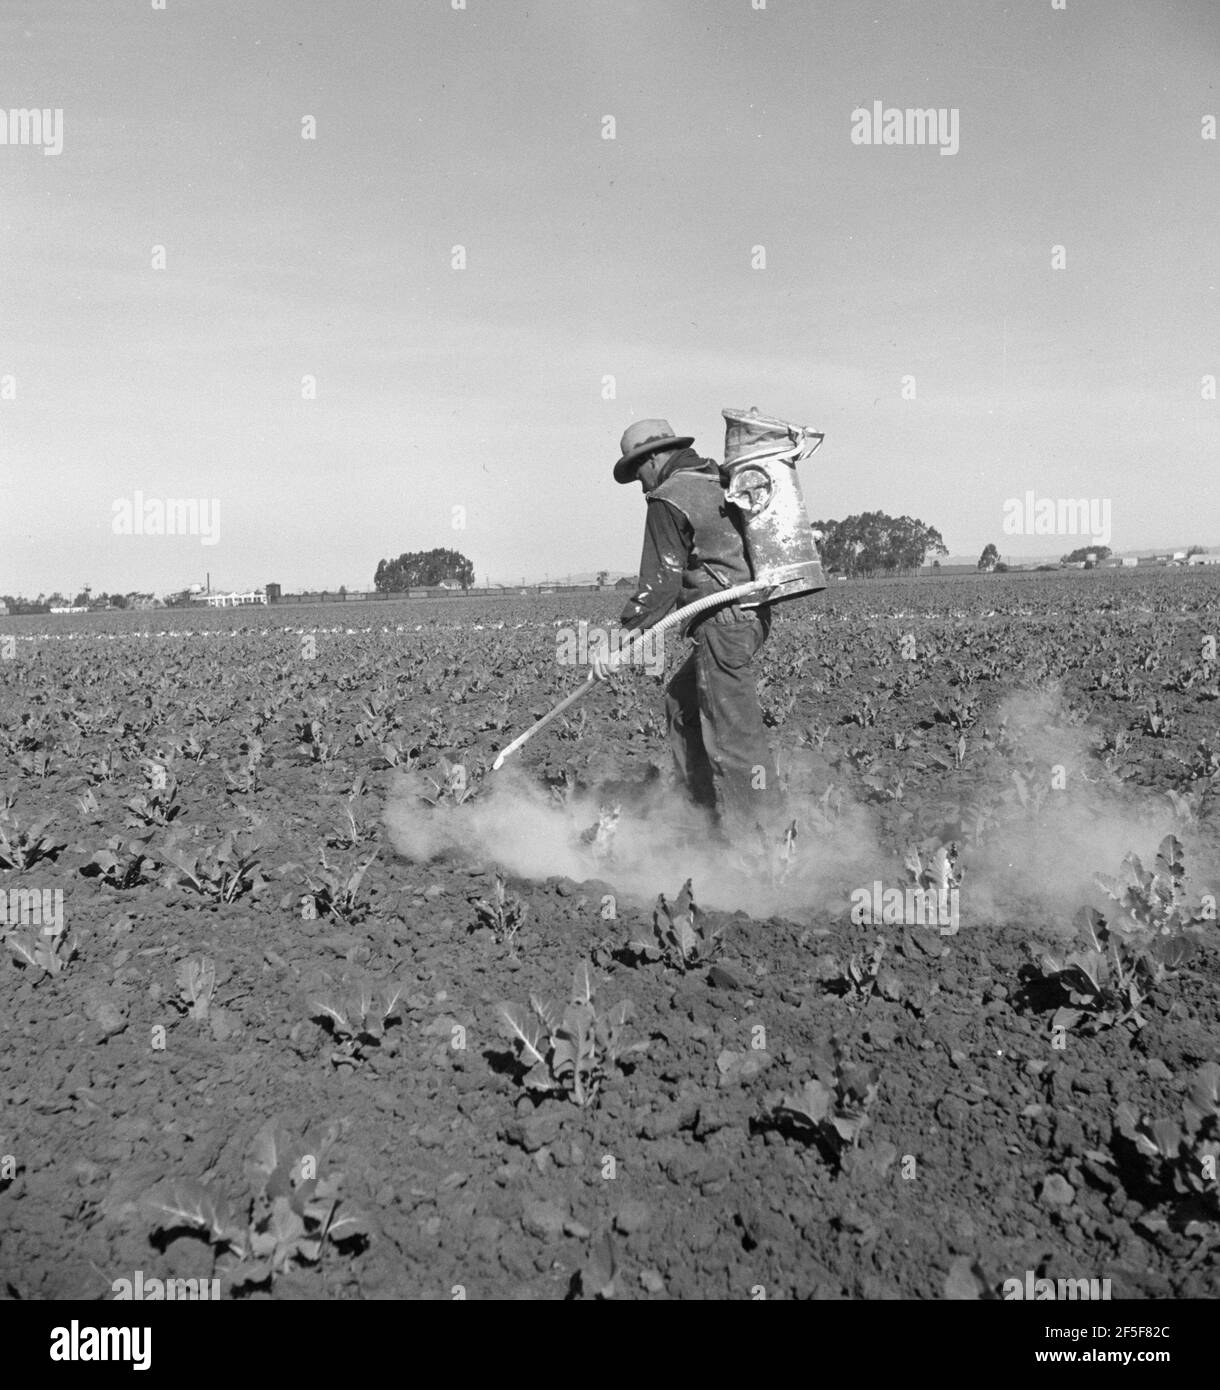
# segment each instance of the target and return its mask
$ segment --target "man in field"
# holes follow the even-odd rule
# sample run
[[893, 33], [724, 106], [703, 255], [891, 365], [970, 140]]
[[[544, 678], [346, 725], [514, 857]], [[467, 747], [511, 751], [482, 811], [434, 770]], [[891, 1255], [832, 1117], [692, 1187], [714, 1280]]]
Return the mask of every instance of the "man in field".
[[[753, 662], [768, 635], [770, 620], [767, 609], [744, 609], [735, 602], [696, 617], [691, 633], [695, 648], [670, 681], [665, 698], [670, 742], [676, 774], [695, 804], [709, 810], [728, 839], [753, 849], [760, 830], [769, 838], [775, 831], [773, 809], [779, 789], [754, 682]], [[716, 462], [699, 456], [690, 446], [694, 437], [676, 437], [667, 421], [654, 419], [635, 422], [623, 435], [613, 477], [622, 485], [638, 480], [647, 500], [647, 518], [640, 572], [640, 588], [622, 613], [621, 624], [630, 631], [649, 628], [673, 611], [709, 593], [749, 582], [751, 575], [735, 510], [725, 499]], [[608, 676], [604, 656], [593, 661], [598, 679]]]

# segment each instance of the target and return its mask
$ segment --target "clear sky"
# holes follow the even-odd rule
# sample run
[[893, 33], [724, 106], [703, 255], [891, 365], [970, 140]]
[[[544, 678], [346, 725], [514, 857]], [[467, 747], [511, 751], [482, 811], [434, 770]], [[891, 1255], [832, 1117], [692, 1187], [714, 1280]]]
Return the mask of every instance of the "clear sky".
[[[1220, 401], [1204, 399], [1203, 377], [1220, 373], [1220, 142], [1204, 139], [1204, 118], [1220, 114], [1220, 4], [1207, 0], [895, 0], [677, 0], [403, 0], [163, 0], [4, 0], [0, 10], [0, 108], [62, 108], [62, 154], [0, 144], [0, 592], [179, 589], [211, 572], [214, 585], [370, 586], [377, 559], [440, 545], [464, 551], [482, 582], [636, 568], [643, 525], [642, 495], [611, 480], [620, 433], [634, 418], [663, 415], [708, 455], [723, 451], [721, 407], [755, 405], [826, 431], [826, 444], [801, 470], [812, 517], [879, 509], [937, 525], [953, 553], [1050, 554], [1075, 548], [1076, 538], [1003, 535], [1004, 501], [1026, 495], [1108, 500], [1114, 548], [1220, 543]], [[853, 144], [853, 110], [874, 105], [956, 111], [958, 146]], [[143, 498], [217, 500], [219, 538], [114, 534], [114, 507]]]

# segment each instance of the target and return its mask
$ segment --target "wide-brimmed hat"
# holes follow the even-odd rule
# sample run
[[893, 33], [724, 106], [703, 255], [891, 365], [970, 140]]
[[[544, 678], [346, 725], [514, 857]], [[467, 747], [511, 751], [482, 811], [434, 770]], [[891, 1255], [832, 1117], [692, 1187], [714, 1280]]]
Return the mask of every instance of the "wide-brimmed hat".
[[649, 419], [639, 421], [629, 426], [622, 436], [620, 446], [621, 456], [614, 467], [614, 479], [622, 485], [632, 481], [640, 464], [651, 455], [658, 452], [685, 448], [693, 443], [694, 436], [675, 436], [668, 421], [661, 419]]

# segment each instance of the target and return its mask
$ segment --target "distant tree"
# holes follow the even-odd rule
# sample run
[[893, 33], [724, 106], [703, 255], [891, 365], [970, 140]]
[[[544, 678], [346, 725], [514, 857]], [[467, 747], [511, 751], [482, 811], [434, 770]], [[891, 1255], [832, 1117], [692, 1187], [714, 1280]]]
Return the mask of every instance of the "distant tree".
[[435, 549], [430, 551], [404, 553], [394, 560], [382, 560], [378, 563], [374, 578], [375, 589], [380, 592], [399, 592], [414, 587], [435, 587], [444, 582], [455, 583], [467, 590], [474, 582], [473, 562], [458, 552], [446, 549]]
[[120, 609], [125, 609], [129, 607], [128, 596], [117, 594], [110, 596], [110, 603], [112, 607]]
[[813, 522], [813, 529], [822, 533], [819, 549], [825, 566], [834, 572], [850, 577], [911, 572], [921, 567], [929, 554], [945, 556], [948, 552], [939, 531], [911, 517], [893, 518], [879, 511], [849, 516], [842, 521], [830, 520]]
[[1199, 545], [1191, 545], [1186, 552], [1186, 554], [1188, 559], [1195, 554], [1203, 554], [1207, 553], [1206, 547]]
[[995, 570], [999, 559], [999, 553], [996, 546], [992, 543], [988, 543], [984, 548], [977, 563], [978, 570], [988, 572]]
[[604, 586], [608, 580], [608, 571], [602, 570], [597, 572], [596, 581], [598, 587]]
[[[8, 595], [0, 596], [0, 600], [8, 609], [11, 615], [42, 613], [47, 612], [50, 606], [45, 595], [39, 594], [37, 598], [28, 599], [20, 595]], [[55, 595], [57, 606], [62, 605], [62, 597]]]
[[1087, 561], [1088, 556], [1093, 555], [1098, 563], [1107, 558], [1112, 554], [1110, 547], [1090, 544], [1080, 547], [1068, 554], [1061, 557], [1061, 564], [1069, 564]]

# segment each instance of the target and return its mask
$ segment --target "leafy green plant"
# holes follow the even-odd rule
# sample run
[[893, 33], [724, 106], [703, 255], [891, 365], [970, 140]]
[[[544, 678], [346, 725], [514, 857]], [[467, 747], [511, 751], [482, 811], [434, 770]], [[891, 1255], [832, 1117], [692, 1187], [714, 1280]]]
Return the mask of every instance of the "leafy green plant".
[[388, 767], [399, 767], [406, 771], [411, 771], [415, 766], [422, 750], [416, 745], [409, 745], [400, 734], [394, 734], [380, 743], [379, 752]]
[[1058, 989], [1066, 1001], [1053, 1016], [1052, 1027], [1096, 1032], [1113, 1025], [1130, 1022], [1139, 1030], [1148, 1021], [1138, 1012], [1147, 994], [1147, 977], [1141, 968], [1144, 958], [1124, 936], [1111, 930], [1097, 910], [1085, 907], [1078, 911], [1075, 920], [1080, 948], [1065, 955], [1054, 955], [1031, 948], [1035, 970], [1043, 983]]
[[264, 741], [249, 727], [241, 741], [239, 750], [243, 756], [241, 762], [236, 765], [226, 765], [225, 770], [226, 789], [230, 792], [251, 793], [257, 791], [259, 786], [259, 768], [264, 756]]
[[765, 1118], [771, 1123], [792, 1128], [800, 1138], [817, 1141], [841, 1163], [844, 1150], [857, 1145], [869, 1118], [868, 1113], [878, 1091], [878, 1072], [876, 1067], [859, 1065], [848, 1061], [836, 1038], [831, 1045], [831, 1056], [819, 1051], [813, 1057], [814, 1078], [807, 1079], [796, 1094], [773, 1092], [767, 1096]]
[[663, 894], [659, 895], [653, 911], [653, 941], [633, 940], [626, 945], [625, 954], [635, 960], [651, 963], [658, 961], [683, 973], [708, 964], [719, 955], [723, 947], [723, 929], [720, 925], [709, 930], [693, 897], [692, 880], [688, 879], [684, 884], [676, 901], [671, 905]]
[[1216, 783], [1220, 782], [1220, 751], [1213, 747], [1207, 738], [1200, 740], [1190, 761], [1174, 755], [1176, 761], [1186, 768], [1186, 775], [1193, 782]]
[[1161, 841], [1152, 870], [1146, 870], [1136, 854], [1128, 854], [1123, 862], [1125, 877], [1114, 878], [1097, 875], [1094, 880], [1120, 907], [1127, 918], [1145, 932], [1170, 935], [1187, 931], [1205, 919], [1200, 912], [1193, 912], [1188, 908], [1184, 884], [1186, 872], [1183, 845], [1174, 835], [1168, 835]]
[[845, 751], [844, 758], [838, 761], [848, 763], [858, 773], [865, 774], [877, 764], [879, 755], [876, 750], [865, 745], [850, 745]]
[[1139, 1029], [1147, 1022], [1138, 1010], [1151, 991], [1189, 962], [1196, 950], [1204, 913], [1188, 908], [1184, 887], [1185, 867], [1181, 844], [1172, 834], [1161, 841], [1153, 870], [1146, 870], [1133, 853], [1124, 858], [1125, 878], [1096, 877], [1096, 882], [1123, 910], [1112, 924], [1094, 908], [1082, 907], [1075, 916], [1076, 948], [1061, 956], [1033, 950], [1036, 971], [1043, 982], [1056, 986], [1067, 1000], [1054, 1016], [1053, 1025], [1093, 1032], [1116, 1023], [1132, 1022]]
[[148, 882], [150, 869], [156, 864], [148, 852], [147, 840], [137, 835], [132, 837], [114, 836], [109, 837], [104, 848], [96, 851], [87, 863], [81, 866], [80, 873], [87, 877], [96, 877], [112, 887], [127, 890]]
[[875, 723], [877, 711], [876, 704], [871, 696], [866, 694], [855, 709], [848, 712], [843, 718], [842, 723], [853, 723], [862, 728], [871, 726]]
[[[575, 715], [562, 717], [556, 732], [556, 737], [561, 740], [578, 741], [584, 737], [588, 731], [588, 709], [582, 705]], [[636, 731], [646, 737], [646, 730], [640, 726]]]
[[298, 1154], [274, 1119], [256, 1135], [245, 1166], [252, 1195], [239, 1207], [213, 1186], [193, 1179], [178, 1178], [161, 1181], [142, 1196], [141, 1205], [155, 1233], [172, 1234], [186, 1229], [201, 1234], [213, 1248], [214, 1271], [230, 1291], [269, 1284], [296, 1265], [318, 1265], [328, 1246], [353, 1249], [372, 1238], [372, 1224], [362, 1212], [346, 1207], [341, 1198], [342, 1174], [336, 1172], [324, 1179], [317, 1178], [318, 1156]]
[[335, 748], [319, 719], [306, 717], [295, 724], [295, 734], [298, 740], [298, 752], [312, 762], [320, 762], [325, 763], [333, 760]]
[[44, 975], [56, 976], [62, 972], [79, 953], [79, 937], [75, 934], [70, 937], [62, 927], [46, 925], [39, 929], [31, 928], [9, 931], [4, 935], [4, 943], [13, 954], [19, 965], [37, 970]]
[[167, 746], [177, 755], [198, 763], [208, 754], [208, 740], [201, 741], [193, 732], [184, 735], [174, 736], [167, 740]]
[[304, 873], [308, 886], [308, 893], [290, 892], [281, 899], [281, 907], [304, 906], [309, 917], [331, 916], [347, 925], [360, 921], [367, 909], [367, 900], [360, 895], [366, 874], [380, 851], [376, 849], [364, 862], [342, 867], [328, 863], [324, 849], [319, 852], [320, 868], [312, 871], [294, 863], [282, 866], [281, 877], [298, 870]]
[[1166, 789], [1164, 795], [1170, 803], [1177, 818], [1185, 824], [1191, 827], [1197, 826], [1204, 801], [1208, 794], [1207, 788], [1199, 787], [1194, 790], [1182, 793], [1173, 788]]
[[339, 805], [340, 815], [336, 827], [328, 837], [326, 846], [345, 850], [356, 847], [371, 837], [371, 831], [367, 822], [358, 815], [359, 804], [358, 799], [365, 786], [364, 777], [358, 777], [349, 793]]
[[967, 696], [943, 706], [939, 700], [935, 700], [932, 723], [946, 723], [956, 732], [960, 733], [968, 729], [976, 722], [979, 712], [979, 702], [977, 698]]
[[773, 847], [768, 854], [768, 863], [772, 887], [781, 887], [798, 867], [799, 857], [797, 849], [798, 829], [798, 820], [792, 819], [785, 828], [777, 846]]
[[960, 889], [964, 876], [960, 861], [959, 847], [956, 841], [938, 846], [935, 850], [921, 853], [915, 845], [909, 847], [904, 858], [904, 865], [909, 883], [925, 893], [935, 895], [936, 919], [940, 925], [942, 935], [954, 934], [955, 929], [950, 926], [957, 918], [953, 911], [951, 893]]
[[549, 793], [552, 803], [565, 809], [572, 801], [578, 790], [580, 780], [572, 766], [565, 766], [558, 773], [548, 777]]
[[124, 802], [127, 812], [126, 825], [131, 828], [167, 826], [181, 814], [183, 807], [178, 797], [179, 787], [177, 779], [162, 766], [150, 760], [145, 760], [148, 785], [144, 792], [138, 793]]
[[[772, 700], [768, 700], [762, 711], [764, 722], [768, 727], [780, 728], [786, 723], [797, 703], [797, 692], [793, 691], [785, 696], [777, 696]], [[658, 729], [658, 735], [662, 732]]]
[[86, 768], [86, 775], [91, 784], [96, 785], [113, 780], [115, 772], [121, 760], [109, 747], [90, 759]]
[[594, 860], [599, 863], [607, 862], [613, 859], [614, 842], [621, 811], [621, 804], [599, 806], [598, 821], [580, 834], [580, 843], [586, 846]]
[[[1194, 1200], [1213, 1220], [1220, 1216], [1220, 1188], [1217, 1181], [1220, 1164], [1220, 1066], [1211, 1061], [1199, 1067], [1191, 1077], [1187, 1096], [1181, 1106], [1179, 1119], [1156, 1118], [1146, 1112], [1142, 1114], [1128, 1103], [1119, 1104], [1114, 1115], [1114, 1131], [1131, 1145], [1143, 1168], [1143, 1177], [1160, 1193]], [[1205, 1228], [1199, 1225], [1193, 1232], [1188, 1225], [1187, 1234], [1202, 1234]]]
[[187, 886], [204, 896], [214, 898], [223, 903], [232, 903], [247, 893], [258, 893], [265, 881], [260, 870], [261, 851], [248, 835], [228, 833], [221, 840], [201, 852], [194, 850], [182, 839], [167, 840], [158, 851], [160, 862], [170, 867], [164, 878], [166, 887]]
[[845, 998], [850, 1005], [865, 1007], [877, 991], [882, 962], [888, 946], [884, 938], [878, 938], [871, 953], [867, 956], [859, 952], [852, 954], [844, 971], [839, 977], [828, 981], [831, 991]]
[[391, 983], [376, 984], [366, 980], [343, 982], [317, 991], [308, 999], [310, 1017], [324, 1026], [338, 1045], [330, 1057], [334, 1066], [356, 1066], [366, 1058], [371, 1049], [379, 1047], [388, 1027], [402, 1017], [400, 1003], [404, 991], [402, 985]]
[[176, 979], [178, 991], [172, 1002], [181, 1010], [197, 1021], [207, 1021], [210, 1003], [214, 991], [216, 974], [214, 964], [207, 956], [182, 962], [178, 969]]
[[24, 775], [41, 780], [46, 778], [53, 770], [54, 766], [51, 755], [47, 750], [43, 749], [21, 752], [18, 758], [18, 766]]
[[1013, 797], [1023, 811], [1027, 814], [1040, 812], [1052, 793], [1049, 783], [1045, 777], [1039, 777], [1034, 768], [1024, 772], [1020, 768], [1012, 767], [1009, 774], [1013, 787], [1005, 793], [1006, 810], [1014, 810]]
[[815, 748], [820, 752], [823, 748], [826, 740], [831, 731], [831, 725], [827, 724], [820, 731], [813, 725], [803, 726], [797, 733], [797, 744], [802, 747]]
[[461, 764], [452, 764], [443, 755], [439, 758], [437, 770], [441, 775], [440, 781], [430, 774], [425, 774], [426, 781], [430, 784], [432, 791], [421, 793], [421, 799], [435, 808], [446, 804], [459, 807], [474, 794], [474, 784], [468, 780], [465, 766]]
[[1169, 738], [1175, 730], [1175, 722], [1166, 712], [1161, 699], [1157, 696], [1152, 704], [1143, 710], [1143, 721], [1141, 727], [1141, 731], [1152, 737], [1161, 738]]
[[528, 906], [514, 895], [507, 892], [503, 878], [498, 873], [495, 877], [495, 890], [490, 900], [480, 897], [472, 900], [477, 914], [477, 927], [490, 930], [498, 944], [511, 946], [528, 913]]
[[899, 773], [888, 779], [877, 773], [869, 773], [861, 778], [862, 785], [867, 789], [867, 799], [883, 803], [901, 802], [905, 796], [906, 786], [905, 778]]
[[46, 816], [23, 827], [7, 807], [0, 812], [0, 870], [27, 870], [44, 859], [53, 862], [67, 845], [67, 841], [48, 829], [52, 817]]
[[359, 707], [361, 716], [355, 726], [353, 738], [357, 747], [367, 743], [382, 743], [395, 726], [394, 708], [389, 702], [389, 695], [384, 689], [371, 693], [360, 701]]
[[556, 1093], [566, 1096], [583, 1108], [595, 1102], [612, 1067], [624, 1068], [628, 1058], [647, 1049], [647, 1041], [623, 1044], [623, 1031], [635, 1012], [631, 1000], [624, 1000], [602, 1014], [595, 1006], [596, 983], [587, 963], [580, 964], [575, 971], [569, 1003], [561, 1017], [555, 1004], [545, 1004], [532, 995], [529, 1009], [506, 1001], [497, 1010], [502, 1030], [512, 1041], [519, 1061], [525, 1069], [522, 1082], [526, 1089], [539, 1094]]

